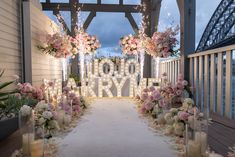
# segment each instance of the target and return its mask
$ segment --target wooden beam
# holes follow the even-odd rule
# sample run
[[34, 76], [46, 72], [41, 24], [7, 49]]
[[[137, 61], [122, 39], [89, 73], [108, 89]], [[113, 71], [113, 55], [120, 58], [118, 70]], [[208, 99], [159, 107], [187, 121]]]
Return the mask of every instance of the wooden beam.
[[[110, 4], [99, 4], [101, 5], [86, 3], [78, 3], [78, 2], [75, 4], [77, 9], [80, 8], [80, 11], [84, 11], [105, 12], [126, 12], [137, 13], [142, 12], [142, 8], [141, 5], [128, 5]], [[69, 11], [71, 10], [70, 5], [69, 3], [49, 3], [41, 2], [43, 10], [49, 11], [58, 9], [61, 11]]]
[[152, 5], [151, 20], [151, 34], [153, 34], [156, 30], [157, 32], [157, 27], [158, 25], [160, 12], [161, 4], [162, 0], [152, 0]]
[[132, 15], [130, 14], [132, 13], [125, 13], [125, 17], [127, 18], [130, 23], [132, 27], [136, 34], [137, 32], [138, 34], [138, 28], [139, 30], [138, 26], [135, 21]]
[[94, 11], [90, 12], [90, 13], [83, 25], [83, 29], [86, 30], [89, 26], [91, 22], [96, 15], [96, 12], [92, 12]]
[[68, 27], [62, 16], [59, 11], [60, 10], [54, 10], [53, 13], [57, 18], [60, 23], [62, 24], [63, 28], [64, 31], [69, 35], [71, 35], [71, 32]]

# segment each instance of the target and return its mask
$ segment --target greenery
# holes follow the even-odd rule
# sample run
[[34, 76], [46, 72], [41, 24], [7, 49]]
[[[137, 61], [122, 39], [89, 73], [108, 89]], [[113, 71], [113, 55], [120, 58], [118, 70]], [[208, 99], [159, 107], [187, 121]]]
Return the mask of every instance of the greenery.
[[[0, 82], [0, 101], [2, 101], [7, 100], [9, 95], [12, 94], [16, 93], [16, 90], [10, 91], [5, 91], [3, 92], [4, 89], [15, 82], [16, 81], [10, 81], [6, 82], [2, 82], [4, 83]], [[4, 70], [0, 70], [0, 78], [3, 76], [4, 72]]]
[[70, 73], [69, 78], [73, 78], [76, 84], [79, 85], [81, 83], [80, 78], [79, 76], [74, 74], [71, 74]]
[[9, 95], [8, 99], [4, 101], [1, 101], [0, 106], [0, 120], [6, 118], [10, 118], [16, 116], [17, 116], [18, 113], [20, 109], [23, 105], [27, 105], [31, 107], [32, 107], [37, 104], [38, 101], [34, 99], [30, 98], [23, 97], [21, 98], [17, 97], [14, 95]]

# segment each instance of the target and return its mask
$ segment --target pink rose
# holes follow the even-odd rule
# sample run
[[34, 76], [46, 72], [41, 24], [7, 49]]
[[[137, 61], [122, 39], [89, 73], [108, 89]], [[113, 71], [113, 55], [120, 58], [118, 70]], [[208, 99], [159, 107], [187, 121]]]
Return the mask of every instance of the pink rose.
[[152, 85], [149, 89], [150, 93], [151, 92], [155, 91], [155, 87], [153, 86]]
[[161, 97], [161, 95], [159, 91], [154, 91], [153, 94], [153, 100], [159, 100]]
[[151, 110], [154, 106], [154, 105], [150, 100], [146, 100], [144, 103], [144, 106], [146, 110]]
[[160, 100], [159, 102], [159, 106], [163, 108], [164, 106], [165, 108], [166, 104], [164, 100]]
[[146, 93], [142, 93], [141, 98], [141, 100], [145, 101], [148, 97], [148, 94]]
[[177, 90], [176, 93], [176, 95], [180, 96], [182, 93], [182, 91], [181, 90]]
[[190, 114], [186, 112], [180, 111], [178, 114], [178, 116], [180, 120], [184, 120], [185, 121], [189, 119], [187, 118], [191, 115]]

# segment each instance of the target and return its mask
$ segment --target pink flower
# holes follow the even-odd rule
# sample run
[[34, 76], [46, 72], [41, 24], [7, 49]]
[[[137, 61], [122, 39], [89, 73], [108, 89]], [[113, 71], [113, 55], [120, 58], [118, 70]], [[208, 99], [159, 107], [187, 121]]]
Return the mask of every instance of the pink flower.
[[176, 93], [176, 95], [180, 96], [182, 93], [182, 91], [181, 90], [177, 90]]
[[145, 92], [146, 92], [146, 93], [150, 91], [148, 90], [150, 89], [146, 88], [142, 91]]
[[148, 97], [148, 94], [146, 93], [142, 93], [141, 98], [141, 100], [145, 101]]
[[185, 86], [189, 85], [188, 84], [188, 81], [185, 80], [181, 83]]
[[146, 110], [151, 110], [154, 106], [155, 105], [151, 102], [153, 101], [147, 100], [144, 102], [144, 106]]
[[152, 85], [149, 89], [150, 93], [151, 92], [155, 91], [155, 87], [153, 86]]
[[15, 96], [16, 98], [21, 99], [21, 94], [20, 93], [16, 93]]
[[178, 116], [180, 120], [184, 120], [185, 121], [189, 119], [187, 118], [191, 115], [190, 114], [186, 112], [180, 111], [178, 114]]
[[158, 100], [162, 97], [161, 96], [160, 92], [156, 90], [156, 91], [153, 92], [153, 100]]
[[163, 108], [164, 106], [165, 108], [166, 104], [164, 100], [160, 100], [159, 102], [159, 106]]

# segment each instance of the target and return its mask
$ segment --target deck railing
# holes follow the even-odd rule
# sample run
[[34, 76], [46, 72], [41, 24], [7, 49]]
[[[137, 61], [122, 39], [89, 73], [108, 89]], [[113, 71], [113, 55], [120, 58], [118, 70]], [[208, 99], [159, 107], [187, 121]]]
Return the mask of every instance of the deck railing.
[[[210, 111], [215, 114], [230, 119], [235, 119], [235, 58], [235, 45], [230, 45], [232, 46], [228, 46], [216, 49], [205, 51], [198, 53], [194, 53], [188, 56], [188, 58], [190, 61], [190, 71], [189, 73], [190, 83], [194, 88], [194, 98], [197, 105], [203, 110], [204, 106], [205, 105], [209, 106]], [[160, 73], [166, 72], [169, 76], [168, 75], [170, 82], [175, 82], [178, 76], [180, 67], [180, 57], [175, 59], [168, 59], [160, 62]]]

